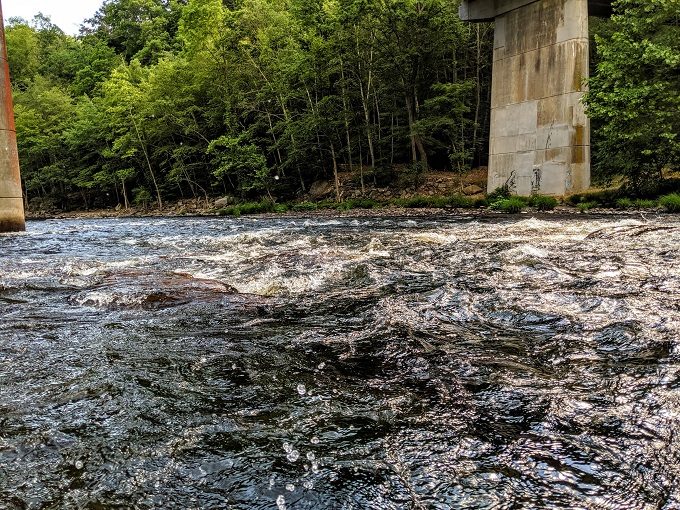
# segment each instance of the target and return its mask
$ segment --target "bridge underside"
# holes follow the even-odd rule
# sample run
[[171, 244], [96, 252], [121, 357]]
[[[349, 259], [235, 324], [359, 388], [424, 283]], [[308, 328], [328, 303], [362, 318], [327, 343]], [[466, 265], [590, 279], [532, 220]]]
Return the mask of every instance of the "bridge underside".
[[611, 0], [467, 0], [460, 6], [461, 19], [472, 21], [496, 20], [494, 45], [488, 190], [507, 185], [513, 192], [522, 195], [539, 194], [562, 195], [587, 189], [590, 184], [590, 127], [581, 101], [588, 72], [589, 38], [588, 27], [589, 7], [591, 14], [609, 14]]

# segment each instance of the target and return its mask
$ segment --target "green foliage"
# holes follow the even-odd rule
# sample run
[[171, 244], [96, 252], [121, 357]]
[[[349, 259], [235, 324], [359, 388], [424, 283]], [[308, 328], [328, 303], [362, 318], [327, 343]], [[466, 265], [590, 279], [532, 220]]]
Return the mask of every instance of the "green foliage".
[[409, 188], [407, 187], [418, 188], [424, 183], [424, 173], [426, 169], [422, 162], [416, 162], [406, 166], [399, 175], [398, 185], [403, 188]]
[[508, 198], [501, 198], [491, 203], [490, 208], [495, 210], [510, 214], [516, 214], [521, 212], [526, 206], [527, 202], [520, 197], [514, 196]]
[[471, 208], [475, 206], [474, 201], [462, 195], [440, 196], [427, 196], [418, 195], [408, 198], [393, 199], [390, 203], [396, 207], [409, 208]]
[[338, 210], [365, 209], [372, 209], [380, 207], [381, 205], [380, 203], [374, 200], [370, 199], [350, 199], [345, 201], [344, 201], [337, 205]]
[[566, 198], [567, 203], [577, 206], [581, 203], [595, 203], [601, 206], [610, 207], [616, 207], [616, 203], [618, 199], [622, 198], [622, 193], [620, 189], [614, 188], [608, 189], [574, 194]]
[[527, 203], [530, 207], [534, 207], [539, 211], [549, 211], [555, 209], [559, 202], [554, 197], [541, 195], [532, 195], [529, 199]]
[[134, 202], [136, 205], [143, 206], [145, 209], [152, 200], [152, 196], [150, 192], [147, 188], [143, 187], [133, 189]]
[[659, 200], [659, 204], [666, 209], [667, 212], [674, 213], [680, 213], [680, 194], [676, 193], [671, 194], [662, 196]]
[[291, 209], [296, 212], [312, 211], [317, 210], [319, 207], [318, 203], [305, 201], [306, 202], [301, 202], [293, 205]]
[[656, 208], [658, 205], [658, 201], [649, 199], [636, 199], [633, 203], [634, 206], [639, 209], [647, 209]]
[[679, 0], [619, 0], [614, 3], [615, 14], [607, 31], [596, 38], [599, 62], [596, 73], [589, 83], [590, 90], [585, 99], [589, 115], [595, 124], [596, 167], [601, 175], [622, 174], [628, 177], [635, 193], [652, 194], [664, 168], [680, 165], [680, 40], [680, 24], [677, 19], [680, 8]]
[[180, 0], [107, 0], [92, 18], [80, 29], [86, 36], [103, 41], [129, 62], [135, 58], [145, 63], [155, 63], [163, 53], [173, 50], [179, 19], [184, 2]]
[[633, 208], [634, 204], [633, 200], [627, 197], [625, 197], [616, 200], [616, 207], [620, 209], [626, 209]]
[[220, 179], [226, 179], [232, 183], [237, 183], [237, 188], [241, 191], [262, 191], [266, 189], [269, 179], [269, 171], [265, 157], [259, 148], [249, 141], [245, 133], [235, 137], [224, 136], [212, 141], [207, 147], [207, 154], [214, 156], [212, 161], [216, 168], [213, 172], [214, 176]]
[[[41, 15], [29, 21], [11, 19], [7, 27], [7, 47], [13, 82], [20, 156], [28, 199], [65, 208], [123, 204], [136, 200], [134, 190], [146, 190], [160, 207], [164, 200], [229, 194], [256, 201], [264, 196], [296, 201], [318, 179], [331, 180], [338, 171], [350, 171], [358, 184], [418, 186], [429, 167], [460, 171], [482, 163], [489, 138], [483, 113], [488, 110], [493, 34], [492, 24], [463, 24], [452, 1], [310, 0], [107, 0], [76, 37], [69, 36]], [[680, 164], [680, 45], [679, 0], [617, 0], [614, 20], [599, 23], [597, 42], [598, 68], [585, 101], [596, 128], [596, 166], [604, 177], [623, 173], [630, 184], [621, 192], [571, 198], [573, 204], [593, 202], [612, 207], [625, 196], [643, 199], [679, 191], [680, 186], [660, 179], [661, 171], [677, 169]], [[506, 187], [473, 204], [463, 197], [415, 198], [394, 202], [404, 207], [481, 207], [512, 198]], [[555, 207], [548, 198], [529, 203], [543, 211]], [[240, 214], [254, 209], [239, 206], [232, 212]], [[340, 207], [362, 207], [349, 201]]]
[[589, 211], [591, 209], [599, 207], [602, 205], [595, 201], [586, 201], [584, 202], [580, 202], [577, 204], [577, 208], [580, 212], [584, 213]]
[[[400, 168], [408, 168], [411, 185], [418, 185], [429, 166], [458, 171], [482, 160], [488, 134], [480, 112], [488, 111], [492, 26], [461, 23], [455, 1], [431, 0], [418, 2], [274, 0], [227, 2], [219, 0], [106, 0], [78, 37], [69, 36], [42, 16], [28, 22], [13, 19], [7, 26], [8, 55], [13, 78], [20, 154], [28, 198], [50, 201], [63, 208], [134, 203], [134, 190], [146, 189], [160, 208], [165, 200], [231, 194], [248, 201], [270, 196], [289, 201], [303, 195], [314, 180], [331, 178], [337, 170], [363, 174], [362, 185], [392, 186]], [[231, 212], [246, 213], [240, 206]]]
[[270, 200], [264, 200], [257, 202], [246, 202], [226, 207], [217, 212], [219, 215], [240, 217], [242, 215], [247, 215], [267, 213], [277, 212], [279, 213], [288, 211], [287, 207], [280, 204], [276, 204]]
[[506, 185], [497, 188], [487, 195], [487, 200], [492, 203], [500, 199], [506, 199], [511, 197], [511, 193], [509, 187]]
[[657, 201], [649, 199], [632, 199], [628, 197], [622, 197], [616, 201], [616, 207], [620, 209], [645, 209], [654, 208], [658, 205]]
[[274, 212], [275, 208], [275, 204], [269, 200], [264, 200], [259, 202], [248, 202], [238, 205], [241, 214], [257, 214]]
[[463, 195], [454, 195], [447, 197], [448, 202], [448, 206], [456, 208], [470, 208], [477, 207], [476, 201], [470, 198]]

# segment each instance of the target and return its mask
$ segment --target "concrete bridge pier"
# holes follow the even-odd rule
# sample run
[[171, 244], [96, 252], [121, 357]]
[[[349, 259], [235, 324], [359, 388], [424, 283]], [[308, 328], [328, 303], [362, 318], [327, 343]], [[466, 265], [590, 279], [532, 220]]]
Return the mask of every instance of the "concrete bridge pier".
[[14, 118], [11, 88], [1, 4], [0, 5], [0, 232], [12, 232], [25, 230], [25, 221], [21, 181]]
[[517, 195], [543, 194], [563, 195], [588, 189], [590, 182], [590, 126], [581, 101], [589, 68], [588, 0], [464, 0], [460, 9], [462, 19], [472, 21], [495, 20], [488, 183], [489, 192], [506, 184]]

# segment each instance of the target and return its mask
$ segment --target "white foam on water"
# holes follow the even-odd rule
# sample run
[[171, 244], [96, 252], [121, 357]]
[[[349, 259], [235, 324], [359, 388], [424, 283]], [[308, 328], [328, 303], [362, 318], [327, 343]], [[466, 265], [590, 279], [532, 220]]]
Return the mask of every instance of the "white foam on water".
[[311, 220], [307, 219], [302, 225], [304, 227], [312, 227], [333, 226], [337, 226], [342, 225], [342, 222], [338, 220]]
[[558, 228], [562, 226], [560, 223], [542, 220], [532, 217], [532, 218], [521, 220], [513, 224], [512, 225], [514, 229], [529, 230], [550, 230]]
[[454, 243], [459, 240], [458, 236], [452, 233], [434, 232], [421, 232], [409, 236], [408, 239], [416, 242], [437, 245], [444, 245]]
[[503, 253], [503, 258], [507, 261], [513, 263], [531, 262], [534, 259], [542, 259], [548, 257], [548, 253], [544, 250], [530, 244], [525, 244], [509, 249]]

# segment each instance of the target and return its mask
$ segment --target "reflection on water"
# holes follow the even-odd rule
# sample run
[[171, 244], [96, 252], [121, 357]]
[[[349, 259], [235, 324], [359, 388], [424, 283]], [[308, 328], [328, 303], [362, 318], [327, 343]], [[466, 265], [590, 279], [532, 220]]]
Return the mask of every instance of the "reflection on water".
[[451, 508], [680, 508], [680, 321], [679, 218], [665, 216], [641, 221], [619, 218], [516, 219], [392, 218], [321, 220], [192, 219], [71, 221], [32, 222], [26, 235], [0, 236], [0, 508], [18, 508], [446, 509]]

